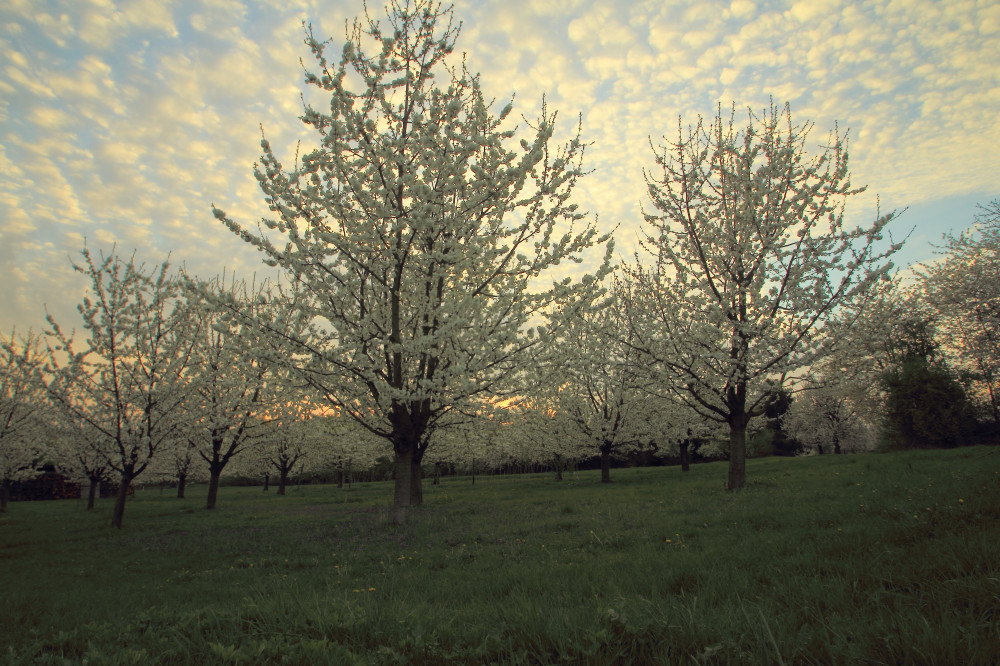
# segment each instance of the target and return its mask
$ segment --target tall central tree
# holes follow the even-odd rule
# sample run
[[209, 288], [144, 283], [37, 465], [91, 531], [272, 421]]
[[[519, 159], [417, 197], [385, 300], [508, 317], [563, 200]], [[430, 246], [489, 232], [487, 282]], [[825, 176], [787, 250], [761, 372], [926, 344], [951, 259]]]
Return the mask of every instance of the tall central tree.
[[557, 117], [545, 107], [518, 142], [508, 120], [510, 103], [495, 116], [475, 74], [447, 62], [459, 33], [450, 9], [426, 0], [391, 1], [385, 24], [368, 16], [352, 24], [337, 65], [326, 58], [327, 45], [308, 31], [306, 40], [319, 69], [305, 80], [329, 95], [329, 108], [306, 107], [301, 120], [317, 132], [319, 145], [291, 169], [284, 169], [265, 138], [255, 174], [276, 218], [263, 220], [266, 230], [248, 230], [215, 208], [215, 215], [244, 240], [265, 253], [266, 261], [285, 270], [300, 316], [309, 323], [302, 334], [282, 336], [295, 371], [337, 410], [391, 443], [395, 458], [394, 520], [402, 523], [412, 502], [420, 502], [420, 462], [436, 425], [455, 411], [478, 411], [491, 396], [513, 389], [511, 381], [541, 338], [545, 318], [556, 302], [584, 297], [594, 281], [561, 279], [542, 289], [544, 279], [562, 261], [580, 261], [585, 250], [605, 241], [569, 199], [580, 175], [584, 147], [578, 135], [562, 146], [550, 147]]

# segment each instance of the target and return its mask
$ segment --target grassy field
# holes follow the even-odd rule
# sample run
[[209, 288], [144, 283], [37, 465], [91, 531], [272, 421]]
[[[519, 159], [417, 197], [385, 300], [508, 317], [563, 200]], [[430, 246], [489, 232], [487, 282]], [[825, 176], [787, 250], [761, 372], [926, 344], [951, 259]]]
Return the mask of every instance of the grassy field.
[[373, 663], [753, 663], [992, 664], [1000, 660], [1000, 449], [979, 447], [958, 450], [749, 461], [747, 490], [734, 494], [725, 492], [726, 465], [705, 463], [683, 475], [677, 468], [612, 470], [613, 484], [601, 486], [598, 471], [570, 474], [559, 484], [548, 475], [469, 479], [449, 478], [425, 489], [425, 505], [404, 528], [388, 523], [389, 484], [294, 488], [283, 498], [256, 488], [222, 488], [216, 511], [202, 510], [204, 487], [194, 487], [183, 501], [157, 490], [140, 491], [129, 503], [121, 532], [108, 527], [111, 499], [86, 512], [83, 501], [14, 503], [0, 519], [0, 652], [5, 663]]

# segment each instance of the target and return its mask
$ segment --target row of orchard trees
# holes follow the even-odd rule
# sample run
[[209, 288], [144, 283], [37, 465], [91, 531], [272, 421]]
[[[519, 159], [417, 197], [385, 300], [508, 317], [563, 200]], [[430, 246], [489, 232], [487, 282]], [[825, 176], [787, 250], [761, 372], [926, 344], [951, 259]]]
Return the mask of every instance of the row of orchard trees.
[[51, 349], [46, 391], [70, 429], [64, 437], [72, 449], [86, 453], [79, 460], [87, 476], [94, 480], [104, 471], [112, 471], [119, 488], [111, 525], [121, 527], [127, 492], [133, 481], [165, 456], [173, 457], [182, 489], [193, 458], [207, 462], [209, 479], [208, 508], [214, 507], [222, 470], [242, 448], [265, 435], [264, 431], [300, 398], [290, 393], [278, 367], [269, 363], [268, 350], [252, 330], [225, 322], [207, 302], [208, 295], [222, 293], [239, 300], [260, 319], [282, 315], [245, 285], [220, 279], [204, 283], [170, 274], [167, 262], [152, 270], [113, 254], [95, 257], [86, 248], [77, 270], [86, 277], [91, 290], [80, 307], [83, 341], [67, 336], [51, 317]]
[[[393, 520], [403, 522], [410, 507], [421, 503], [423, 462], [530, 459], [560, 464], [580, 451], [600, 455], [606, 481], [610, 458], [630, 449], [677, 444], [682, 455], [691, 442], [725, 433], [730, 489], [745, 487], [747, 435], [789, 393], [807, 392], [794, 403], [815, 406], [822, 389], [834, 397], [843, 366], [870, 377], [873, 357], [858, 348], [890, 276], [889, 256], [900, 246], [882, 237], [896, 213], [880, 214], [865, 228], [845, 224], [845, 201], [862, 191], [849, 182], [846, 137], [835, 128], [817, 154], [810, 157], [811, 125], [793, 123], [789, 107], [773, 104], [738, 121], [736, 108], [685, 128], [653, 149], [643, 243], [637, 255], [613, 267], [613, 242], [573, 202], [573, 190], [585, 173], [579, 128], [564, 144], [554, 141], [558, 116], [543, 103], [539, 117], [514, 124], [511, 103], [497, 111], [463, 61], [452, 57], [459, 31], [449, 9], [427, 0], [393, 1], [381, 22], [367, 15], [350, 26], [339, 55], [307, 30], [306, 41], [317, 63], [305, 80], [330, 100], [319, 109], [307, 104], [300, 119], [315, 132], [315, 144], [285, 167], [265, 137], [255, 174], [273, 214], [259, 224], [243, 225], [215, 207], [215, 216], [283, 273], [283, 281], [265, 291], [185, 282], [185, 299], [163, 271], [152, 276], [115, 262], [82, 265], [94, 283], [94, 299], [81, 308], [91, 341], [81, 353], [53, 325], [53, 337], [65, 358], [48, 391], [113, 454], [104, 458], [127, 482], [146, 469], [160, 447], [199, 426], [189, 445], [216, 476], [265, 425], [283, 422], [285, 434], [314, 410], [335, 415], [332, 431], [354, 430], [346, 439], [382, 442], [374, 451], [392, 456], [394, 468]], [[145, 286], [135, 301], [117, 301], [111, 285], [132, 280]], [[593, 270], [578, 280], [566, 276], [564, 266], [590, 260]], [[196, 384], [199, 394], [169, 388]], [[212, 374], [236, 369], [237, 380]]]
[[363, 451], [354, 454], [349, 436], [331, 431], [330, 419], [321, 418], [304, 392], [292, 382], [279, 359], [283, 350], [272, 348], [258, 330], [228, 318], [213, 304], [220, 299], [239, 304], [241, 311], [258, 322], [271, 322], [276, 330], [296, 325], [285, 301], [268, 298], [266, 290], [223, 278], [205, 281], [170, 272], [167, 262], [151, 270], [115, 254], [94, 256], [86, 248], [76, 269], [89, 283], [88, 295], [79, 307], [82, 321], [79, 333], [68, 336], [53, 318], [46, 336], [11, 337], [2, 341], [0, 459], [5, 503], [10, 482], [33, 473], [40, 463], [56, 463], [66, 472], [89, 481], [89, 506], [93, 506], [97, 484], [107, 480], [119, 485], [111, 524], [121, 527], [129, 486], [141, 475], [153, 472], [177, 477], [181, 496], [188, 476], [195, 473], [208, 479], [207, 508], [215, 507], [221, 475], [235, 458], [251, 448], [254, 456], [243, 456], [244, 470], [267, 471], [273, 467], [282, 489], [290, 471], [307, 455], [315, 463], [325, 456], [352, 455], [364, 466]]
[[47, 403], [42, 377], [45, 359], [41, 342], [33, 333], [20, 339], [14, 331], [8, 339], [0, 335], [0, 510], [5, 510], [8, 501], [10, 481], [32, 471], [42, 455], [41, 445], [46, 421], [45, 410]]

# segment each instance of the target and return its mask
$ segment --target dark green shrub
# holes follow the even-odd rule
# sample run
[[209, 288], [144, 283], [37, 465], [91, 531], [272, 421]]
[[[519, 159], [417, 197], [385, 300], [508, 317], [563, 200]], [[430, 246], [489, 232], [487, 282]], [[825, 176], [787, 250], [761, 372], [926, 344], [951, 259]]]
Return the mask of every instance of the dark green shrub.
[[885, 417], [882, 435], [883, 448], [889, 450], [917, 448], [951, 448], [969, 443], [974, 420], [968, 399], [961, 385], [944, 366], [919, 358], [912, 357], [903, 361], [899, 367], [888, 371], [882, 377], [883, 386], [887, 393]]

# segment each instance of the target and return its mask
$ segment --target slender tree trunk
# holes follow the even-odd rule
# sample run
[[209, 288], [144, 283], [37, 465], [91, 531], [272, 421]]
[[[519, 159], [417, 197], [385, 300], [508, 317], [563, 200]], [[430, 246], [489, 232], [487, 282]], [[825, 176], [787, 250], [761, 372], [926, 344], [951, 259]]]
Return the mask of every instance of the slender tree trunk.
[[834, 455], [843, 453], [841, 447], [839, 440], [839, 438], [835, 433], [833, 437]]
[[208, 494], [206, 505], [206, 509], [210, 510], [215, 508], [217, 501], [220, 480], [223, 467], [218, 461], [213, 461], [210, 465], [210, 474]]
[[4, 479], [0, 485], [0, 512], [5, 512], [10, 496], [10, 482], [8, 479]]
[[601, 483], [611, 483], [610, 472], [610, 466], [611, 456], [610, 451], [602, 447], [600, 456], [601, 462]]
[[344, 480], [345, 474], [342, 468], [338, 470], [338, 474], [337, 479], [338, 477], [337, 485], [338, 489], [342, 489], [344, 486]]
[[690, 469], [690, 452], [689, 448], [690, 444], [689, 440], [685, 439], [680, 442], [679, 446], [681, 469], [682, 467], [682, 472], [688, 472]]
[[563, 481], [563, 460], [561, 454], [556, 454], [555, 459], [555, 464], [556, 470], [555, 481]]
[[290, 467], [286, 466], [282, 466], [279, 471], [279, 487], [278, 485], [277, 495], [282, 495], [282, 496], [286, 494], [286, 488], [288, 480], [288, 476], [290, 471]]
[[822, 444], [818, 444], [817, 447], [818, 455], [823, 455], [824, 453], [823, 446]]
[[209, 463], [210, 470], [209, 489], [206, 505], [206, 509], [210, 510], [214, 509], [216, 505], [221, 474], [228, 460], [222, 453], [224, 444], [224, 431], [221, 431], [217, 428], [213, 428], [211, 440], [212, 446], [212, 457]]
[[422, 506], [423, 500], [422, 487], [423, 471], [421, 459], [422, 455], [414, 453], [412, 461], [411, 468], [410, 495], [410, 506]]
[[740, 415], [738, 419], [730, 423], [730, 454], [728, 481], [727, 488], [732, 491], [744, 489], [746, 485], [746, 428], [745, 419]]
[[441, 467], [440, 462], [435, 462], [433, 469], [433, 480], [432, 485], [439, 485], [440, 483], [441, 471]]
[[129, 488], [134, 477], [131, 472], [127, 471], [122, 473], [113, 511], [111, 526], [120, 529], [122, 526], [126, 500]]
[[269, 486], [270, 476], [267, 472], [264, 475], [264, 482], [263, 491], [266, 492], [269, 490]]
[[100, 476], [89, 476], [89, 483], [87, 509], [93, 509], [95, 505], [95, 502], [99, 489], [101, 478]]
[[185, 495], [187, 473], [178, 473], [178, 485], [177, 496], [179, 499], [183, 499]]
[[394, 469], [394, 498], [392, 510], [392, 521], [398, 525], [405, 523], [411, 500], [411, 483], [413, 475], [413, 449], [409, 446], [404, 446], [402, 451], [396, 450]]

